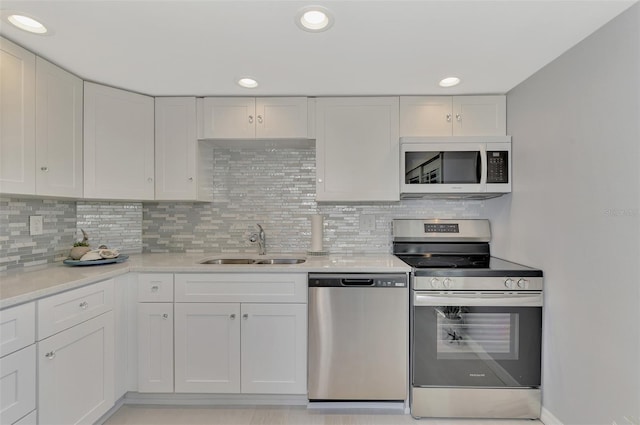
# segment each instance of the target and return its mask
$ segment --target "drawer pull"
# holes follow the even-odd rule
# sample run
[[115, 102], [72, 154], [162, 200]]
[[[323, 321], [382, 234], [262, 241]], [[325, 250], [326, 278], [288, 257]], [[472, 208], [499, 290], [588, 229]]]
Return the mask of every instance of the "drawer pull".
[[167, 320], [169, 316], [166, 312], [165, 314], [162, 314], [162, 318], [166, 320], [166, 318]]
[[88, 302], [84, 301], [83, 302], [79, 304], [79, 307], [84, 310], [86, 310], [87, 309], [89, 305]]
[[52, 351], [45, 354], [45, 356], [46, 358], [50, 360], [54, 359], [56, 355], [55, 351]]
[[249, 317], [249, 315], [245, 313], [244, 315], [243, 313], [243, 319], [247, 320]]
[[151, 288], [151, 292], [157, 292], [159, 289], [160, 288], [156, 285], [153, 285]]
[[234, 320], [236, 318], [236, 314], [232, 314], [228, 317], [232, 320]]

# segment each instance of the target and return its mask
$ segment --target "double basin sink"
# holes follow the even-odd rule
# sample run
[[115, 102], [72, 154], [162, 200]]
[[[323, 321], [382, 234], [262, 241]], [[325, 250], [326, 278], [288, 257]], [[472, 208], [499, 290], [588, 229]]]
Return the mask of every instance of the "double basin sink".
[[303, 258], [296, 258], [291, 258], [220, 258], [208, 259], [200, 261], [199, 264], [224, 265], [224, 264], [231, 265], [275, 265], [298, 264], [304, 263], [306, 260]]

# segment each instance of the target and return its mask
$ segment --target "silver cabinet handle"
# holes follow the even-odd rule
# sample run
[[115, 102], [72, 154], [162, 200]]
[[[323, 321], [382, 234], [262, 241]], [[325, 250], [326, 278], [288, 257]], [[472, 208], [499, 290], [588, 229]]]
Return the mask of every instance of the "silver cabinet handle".
[[234, 320], [236, 318], [236, 314], [232, 314], [228, 317], [232, 320]]
[[243, 314], [243, 319], [247, 320], [249, 317], [249, 315], [247, 314]]
[[456, 119], [457, 121], [461, 121], [462, 119], [462, 115], [460, 114], [456, 114]]
[[446, 114], [446, 120], [447, 122], [451, 122], [452, 116], [451, 114]]
[[162, 314], [162, 318], [165, 320], [168, 319], [169, 315], [165, 313], [166, 314]]
[[249, 115], [249, 123], [252, 124], [253, 124], [254, 120], [254, 119], [253, 115]]
[[157, 285], [153, 285], [151, 288], [151, 292], [158, 292], [159, 288]]
[[257, 116], [258, 123], [262, 124], [263, 122], [263, 117], [260, 115]]
[[43, 166], [39, 169], [41, 169], [41, 171], [48, 172], [49, 170], [47, 166]]
[[88, 302], [84, 301], [80, 303], [79, 306], [81, 309], [86, 310], [88, 307]]
[[50, 360], [54, 359], [56, 355], [55, 351], [52, 351], [45, 354], [45, 356], [46, 358]]
[[152, 177], [148, 177], [147, 181], [150, 183], [153, 182], [153, 178]]
[[193, 177], [189, 177], [188, 180], [189, 182], [193, 182], [194, 178], [193, 180]]

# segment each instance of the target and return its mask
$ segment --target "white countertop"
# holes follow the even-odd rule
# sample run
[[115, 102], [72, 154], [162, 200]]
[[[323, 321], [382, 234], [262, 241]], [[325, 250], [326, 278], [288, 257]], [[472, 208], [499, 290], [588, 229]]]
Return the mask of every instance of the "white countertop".
[[[289, 253], [271, 254], [264, 256], [248, 254], [224, 254], [218, 253], [200, 254], [169, 253], [171, 254], [143, 254], [131, 255], [127, 261], [113, 264], [73, 267], [58, 263], [0, 273], [0, 308], [5, 308], [120, 275], [130, 272], [161, 272], [174, 273], [236, 272], [259, 273], [281, 272], [302, 273], [322, 272], [337, 273], [377, 273], [410, 272], [411, 268], [392, 254], [345, 254], [321, 256], [308, 256], [303, 254]], [[199, 264], [203, 259], [218, 258], [248, 258], [258, 259], [304, 257], [306, 261], [300, 264], [256, 265], [211, 265]]]

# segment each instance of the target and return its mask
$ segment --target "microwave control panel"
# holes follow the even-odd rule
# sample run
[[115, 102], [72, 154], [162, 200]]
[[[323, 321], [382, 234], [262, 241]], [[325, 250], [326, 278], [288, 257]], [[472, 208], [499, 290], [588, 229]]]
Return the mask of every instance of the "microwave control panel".
[[487, 183], [509, 183], [508, 160], [508, 151], [487, 151]]

